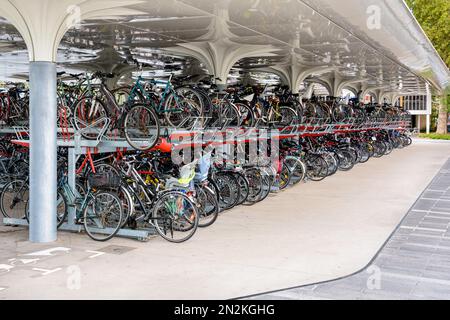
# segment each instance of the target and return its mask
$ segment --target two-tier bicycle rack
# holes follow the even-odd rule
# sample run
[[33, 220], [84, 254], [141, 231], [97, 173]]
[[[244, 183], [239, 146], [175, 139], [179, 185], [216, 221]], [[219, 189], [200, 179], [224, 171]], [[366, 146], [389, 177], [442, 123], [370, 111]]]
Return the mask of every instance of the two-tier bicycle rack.
[[[170, 128], [161, 128], [160, 132], [170, 141], [174, 150], [179, 149], [210, 145], [215, 146], [236, 144], [267, 140], [269, 136], [264, 133], [270, 133], [270, 138], [279, 140], [290, 139], [299, 139], [303, 137], [312, 137], [353, 132], [364, 132], [374, 130], [395, 130], [400, 131], [407, 130], [410, 124], [406, 121], [372, 121], [361, 124], [354, 122], [334, 124], [321, 123], [320, 119], [312, 119], [307, 123], [280, 128], [241, 128], [213, 129], [203, 129], [197, 128], [189, 131]], [[96, 140], [87, 140], [82, 138], [81, 132], [74, 132], [72, 128], [58, 129], [57, 145], [68, 149], [68, 183], [76, 196], [78, 196], [75, 186], [76, 182], [77, 169], [76, 164], [79, 158], [93, 152], [97, 154], [121, 152], [134, 150], [125, 139], [105, 136], [109, 124], [105, 122], [104, 129], [100, 131]], [[16, 138], [13, 143], [26, 147], [30, 144], [28, 127], [23, 126], [0, 129], [0, 134], [15, 134]], [[144, 229], [133, 229], [121, 228], [117, 234], [119, 236], [137, 239], [143, 241], [156, 234], [154, 228]], [[77, 232], [83, 231], [83, 226], [76, 223], [76, 208], [69, 204], [68, 221], [61, 226], [58, 230]], [[24, 219], [3, 218], [3, 224], [10, 225], [28, 226], [28, 222]], [[105, 230], [104, 233], [110, 233], [110, 230]], [[221, 139], [216, 138], [221, 135]]]

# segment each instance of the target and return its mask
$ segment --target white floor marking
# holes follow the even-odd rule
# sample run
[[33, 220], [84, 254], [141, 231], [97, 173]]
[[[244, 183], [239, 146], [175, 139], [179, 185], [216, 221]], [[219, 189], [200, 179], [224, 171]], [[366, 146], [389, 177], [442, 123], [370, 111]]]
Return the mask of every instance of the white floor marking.
[[39, 258], [33, 259], [20, 259], [12, 258], [14, 259], [9, 259], [10, 264], [16, 266], [18, 263], [19, 262], [24, 265], [33, 264], [40, 260]]
[[431, 231], [442, 232], [446, 232], [446, 229], [437, 229], [421, 227], [415, 227], [405, 226], [401, 226], [400, 229], [405, 229], [416, 230]]
[[56, 252], [68, 252], [72, 249], [64, 247], [63, 247], [54, 247], [56, 248], [52, 248], [40, 251], [29, 253], [25, 255], [30, 256], [50, 256], [54, 255], [51, 253]]
[[6, 290], [6, 288], [0, 287], [0, 292], [4, 290]]
[[62, 270], [62, 268], [56, 268], [52, 270], [45, 269], [39, 268], [34, 268], [31, 270], [42, 272], [42, 275], [45, 276], [56, 272]]
[[8, 272], [15, 267], [11, 265], [1, 264], [0, 265], [0, 274], [2, 270], [6, 270], [6, 272]]
[[450, 201], [449, 199], [436, 198], [432, 198], [424, 197], [425, 198], [420, 198], [420, 200], [426, 200], [441, 201]]
[[107, 254], [104, 252], [96, 251], [86, 250], [86, 252], [90, 253], [94, 253], [94, 255], [87, 257], [90, 259], [95, 258], [102, 255]]

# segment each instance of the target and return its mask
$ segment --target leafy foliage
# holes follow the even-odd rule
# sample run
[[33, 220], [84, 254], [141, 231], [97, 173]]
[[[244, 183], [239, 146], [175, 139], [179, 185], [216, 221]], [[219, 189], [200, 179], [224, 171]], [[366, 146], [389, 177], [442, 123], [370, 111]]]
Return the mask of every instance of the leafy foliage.
[[447, 66], [450, 66], [450, 0], [405, 0], [420, 24]]
[[421, 138], [424, 138], [438, 140], [450, 140], [450, 134], [442, 134], [432, 133], [430, 134], [419, 134], [420, 139]]

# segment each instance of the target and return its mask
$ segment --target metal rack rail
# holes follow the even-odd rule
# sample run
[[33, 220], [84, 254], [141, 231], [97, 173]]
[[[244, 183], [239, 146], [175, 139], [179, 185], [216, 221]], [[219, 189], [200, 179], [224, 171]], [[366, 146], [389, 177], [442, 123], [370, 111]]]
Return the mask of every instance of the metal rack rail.
[[[325, 124], [311, 123], [279, 128], [230, 128], [222, 130], [216, 129], [197, 129], [189, 131], [170, 128], [162, 128], [163, 136], [168, 140], [172, 150], [210, 145], [215, 146], [234, 144], [241, 144], [271, 139], [294, 139], [304, 137], [311, 137], [332, 134], [340, 134], [354, 132], [362, 132], [374, 130], [406, 130], [410, 127], [408, 121], [396, 121], [392, 122], [378, 121], [373, 121], [369, 123], [360, 124], [352, 123]], [[102, 132], [97, 139], [91, 140], [83, 139], [80, 132], [69, 131], [59, 128], [57, 143], [59, 147], [68, 148], [68, 183], [74, 194], [78, 196], [76, 189], [76, 174], [77, 170], [76, 163], [80, 157], [89, 153], [106, 153], [125, 152], [133, 149], [125, 139], [118, 137], [108, 137]], [[30, 144], [28, 127], [0, 128], [0, 134], [13, 134], [17, 137], [11, 142], [28, 148]], [[116, 235], [145, 241], [156, 232], [152, 229], [130, 229], [122, 228]], [[82, 232], [83, 226], [76, 223], [76, 208], [69, 206], [68, 221], [61, 226], [58, 230], [77, 232]], [[8, 225], [28, 226], [28, 222], [24, 219], [3, 218], [3, 224]], [[105, 229], [105, 233], [110, 231]]]

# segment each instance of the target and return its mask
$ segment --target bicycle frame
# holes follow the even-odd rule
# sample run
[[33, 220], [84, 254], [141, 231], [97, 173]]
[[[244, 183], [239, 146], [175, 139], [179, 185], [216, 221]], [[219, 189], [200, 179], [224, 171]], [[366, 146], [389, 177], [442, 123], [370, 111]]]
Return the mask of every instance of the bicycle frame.
[[[172, 77], [172, 73], [168, 81], [156, 80], [151, 80], [150, 83], [153, 84], [164, 84], [165, 86], [164, 90], [157, 106], [153, 106], [157, 113], [166, 113], [180, 111], [178, 108], [172, 109], [164, 109], [164, 102], [166, 101], [166, 97], [172, 93], [174, 98], [177, 105], [181, 104], [179, 98], [171, 82]], [[132, 88], [128, 100], [128, 104], [132, 104], [136, 95], [140, 93], [146, 101], [152, 101], [152, 98], [145, 88], [142, 84], [143, 78], [139, 76]]]
[[[67, 177], [65, 177], [59, 181], [58, 186], [58, 190], [62, 190], [62, 191], [68, 202], [68, 206], [75, 208], [75, 213], [76, 220], [82, 219], [82, 214], [86, 207], [90, 199], [94, 197], [92, 189], [88, 189], [84, 197], [77, 197], [77, 196], [68, 183]], [[82, 200], [81, 203], [77, 201]]]

